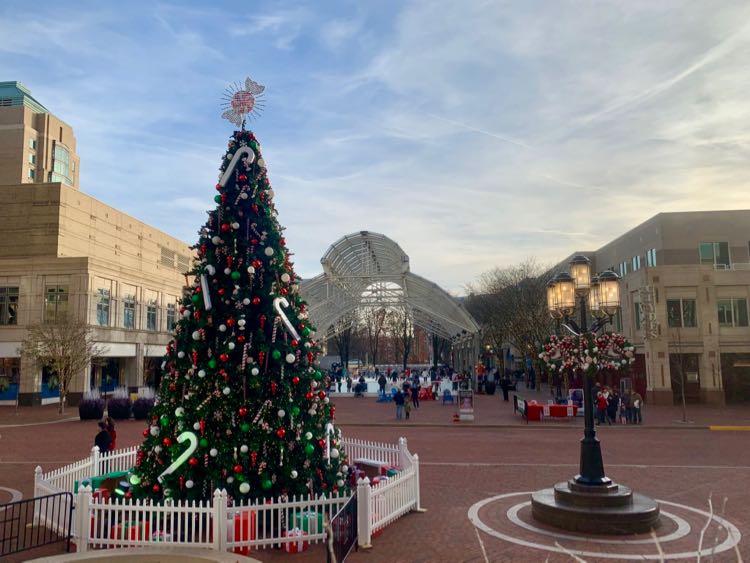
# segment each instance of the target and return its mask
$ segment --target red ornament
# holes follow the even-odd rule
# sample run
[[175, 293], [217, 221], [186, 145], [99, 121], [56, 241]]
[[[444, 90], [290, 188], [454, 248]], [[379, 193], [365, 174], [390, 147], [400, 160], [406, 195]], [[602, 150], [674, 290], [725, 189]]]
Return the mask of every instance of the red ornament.
[[270, 384], [272, 394], [275, 395], [278, 389], [278, 384], [275, 382], [271, 382], [271, 386]]
[[179, 483], [179, 487], [182, 491], [184, 489], [185, 481], [185, 480], [184, 476], [180, 475], [178, 479]]
[[165, 447], [168, 447], [172, 445], [172, 441], [169, 437], [165, 437], [162, 442]]
[[248, 411], [246, 407], [240, 407], [238, 411], [240, 416], [246, 416]]
[[251, 453], [251, 460], [253, 467], [255, 464], [256, 466], [258, 453], [254, 451], [252, 452]]
[[261, 301], [259, 297], [258, 296], [254, 296], [251, 301], [253, 305], [257, 306], [258, 305], [259, 305]]
[[236, 323], [235, 319], [231, 318], [230, 318], [226, 320], [226, 325], [229, 327], [234, 327]]
[[319, 391], [318, 394], [319, 399], [323, 400], [325, 397], [325, 392], [323, 391]]
[[250, 241], [252, 245], [257, 245], [259, 243], [258, 239], [252, 238], [254, 239], [250, 239], [252, 240]]
[[276, 434], [279, 439], [283, 439], [285, 437], [285, 433], [286, 433], [284, 428], [279, 428], [276, 432]]
[[224, 288], [220, 288], [218, 291], [218, 294], [222, 296], [225, 294], [225, 290]]
[[227, 223], [223, 223], [220, 228], [222, 232], [227, 232], [231, 229], [231, 225]]
[[279, 291], [282, 296], [286, 296], [288, 294], [288, 290], [286, 288], [282, 287]]
[[314, 396], [315, 395], [311, 392], [307, 392], [305, 396], [307, 398], [305, 399], [312, 400]]
[[261, 330], [263, 330], [267, 319], [266, 315], [260, 315], [259, 320], [259, 325]]
[[242, 183], [246, 182], [248, 178], [247, 177], [245, 174], [240, 174], [238, 177], [238, 181]]
[[225, 362], [226, 362], [229, 360], [229, 356], [225, 353], [221, 353], [219, 357], [220, 361]]
[[295, 385], [298, 385], [300, 381], [300, 378], [298, 376], [294, 376], [292, 379], [292, 383]]
[[144, 429], [142, 433], [144, 437], [148, 437], [149, 435], [149, 431], [148, 429]]
[[220, 191], [222, 188], [221, 184], [217, 183], [215, 187], [217, 191]]
[[256, 259], [252, 261], [251, 265], [257, 270], [261, 268], [262, 266], [262, 264], [260, 260]]
[[279, 243], [281, 246], [285, 246], [286, 242], [284, 237], [280, 238]]
[[253, 203], [251, 206], [251, 208], [256, 215], [258, 214], [259, 210], [257, 204]]
[[154, 484], [152, 488], [152, 490], [154, 493], [158, 493], [160, 489], [160, 486], [158, 484]]
[[319, 439], [318, 442], [319, 445], [322, 449], [325, 445], [325, 440], [323, 439]]
[[193, 467], [197, 466], [199, 462], [199, 460], [198, 459], [194, 457], [190, 457], [188, 461], [188, 464]]
[[240, 343], [244, 343], [246, 339], [244, 335], [240, 335], [237, 337], [237, 341]]
[[205, 432], [206, 426], [206, 423], [204, 419], [202, 419], [199, 422], [199, 426], [201, 435], [202, 437]]
[[241, 473], [243, 469], [241, 465], [239, 464], [238, 464], [233, 467], [233, 471], [236, 473]]
[[296, 339], [293, 339], [290, 344], [291, 344], [291, 346], [295, 348], [298, 347], [299, 343]]

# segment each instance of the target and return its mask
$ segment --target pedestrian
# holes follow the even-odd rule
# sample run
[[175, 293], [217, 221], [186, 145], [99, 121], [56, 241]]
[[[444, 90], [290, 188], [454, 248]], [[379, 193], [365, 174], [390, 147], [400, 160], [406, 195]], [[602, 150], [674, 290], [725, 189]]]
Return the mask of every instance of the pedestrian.
[[385, 391], [386, 381], [387, 383], [386, 377], [382, 374], [381, 373], [377, 379], [377, 380], [379, 387], [379, 392], [382, 398], [383, 397], [385, 396]]
[[352, 383], [353, 383], [352, 379], [350, 375], [347, 375], [346, 379], [347, 389], [347, 393], [351, 393], [352, 389]]
[[117, 433], [116, 433], [114, 420], [108, 415], [105, 420], [106, 426], [107, 426], [107, 430], [110, 436], [110, 441], [109, 450], [116, 450], [116, 441]]
[[625, 423], [630, 424], [632, 423], [632, 397], [630, 391], [624, 393], [621, 399], [622, 407], [624, 414], [625, 419]]
[[400, 389], [396, 388], [397, 390], [393, 398], [394, 403], [396, 407], [396, 419], [403, 419], [405, 399], [404, 393]]
[[414, 383], [411, 389], [413, 403], [415, 408], [419, 409], [419, 395], [421, 387], [418, 375], [417, 377], [414, 378]]
[[407, 387], [404, 391], [404, 404], [405, 420], [409, 420], [412, 407], [412, 396]]
[[617, 415], [619, 410], [620, 404], [620, 400], [617, 391], [613, 391], [609, 396], [607, 400], [607, 413], [610, 424], [613, 423], [617, 423]]
[[634, 424], [642, 424], [642, 406], [643, 400], [641, 395], [636, 391], [632, 397], [632, 418]]
[[109, 433], [107, 429], [107, 425], [104, 421], [98, 422], [98, 425], [100, 430], [95, 438], [95, 446], [99, 447], [99, 452], [102, 453], [109, 451], [111, 442], [111, 438]]
[[338, 373], [336, 377], [337, 390], [339, 394], [340, 392], [341, 394], [342, 382], [342, 377], [341, 373]]
[[605, 420], [608, 421], [607, 413], [607, 409], [608, 403], [606, 397], [604, 396], [604, 392], [599, 392], [596, 399], [597, 407], [597, 425], [604, 424]]
[[500, 382], [500, 386], [502, 391], [504, 403], [509, 401], [509, 395], [510, 379], [507, 374], [501, 378]]

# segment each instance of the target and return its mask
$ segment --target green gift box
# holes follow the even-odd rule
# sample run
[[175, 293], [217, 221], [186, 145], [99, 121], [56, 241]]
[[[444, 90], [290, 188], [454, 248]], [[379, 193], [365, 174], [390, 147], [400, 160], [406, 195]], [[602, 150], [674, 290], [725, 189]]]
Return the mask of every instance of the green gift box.
[[[101, 488], [107, 489], [111, 493], [113, 493], [119, 482], [123, 479], [127, 477], [128, 473], [127, 471], [115, 471], [102, 475], [88, 478], [82, 481], [82, 483], [87, 483], [95, 491]], [[78, 493], [79, 481], [74, 481], [74, 494]]]
[[315, 511], [309, 510], [295, 514], [295, 527], [300, 529], [308, 534], [322, 533], [324, 529], [323, 514]]
[[387, 470], [386, 475], [388, 477], [393, 477], [397, 475], [398, 474], [398, 470], [392, 468]]

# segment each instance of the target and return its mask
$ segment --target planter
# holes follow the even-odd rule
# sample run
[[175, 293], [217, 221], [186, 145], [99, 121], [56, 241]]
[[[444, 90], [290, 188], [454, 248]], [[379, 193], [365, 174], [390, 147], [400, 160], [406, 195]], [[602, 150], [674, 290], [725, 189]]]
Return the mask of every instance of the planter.
[[130, 399], [112, 398], [108, 402], [107, 407], [108, 415], [114, 419], [119, 420], [126, 420], [130, 418], [132, 405]]
[[83, 399], [78, 406], [80, 420], [100, 420], [103, 418], [104, 410], [104, 400], [100, 399]]
[[494, 395], [494, 394], [496, 390], [496, 383], [494, 382], [489, 381], [485, 383], [485, 390], [486, 394], [490, 395]]
[[151, 410], [153, 409], [155, 401], [154, 399], [149, 399], [139, 398], [134, 401], [132, 407], [133, 417], [137, 420], [143, 420], [147, 419]]

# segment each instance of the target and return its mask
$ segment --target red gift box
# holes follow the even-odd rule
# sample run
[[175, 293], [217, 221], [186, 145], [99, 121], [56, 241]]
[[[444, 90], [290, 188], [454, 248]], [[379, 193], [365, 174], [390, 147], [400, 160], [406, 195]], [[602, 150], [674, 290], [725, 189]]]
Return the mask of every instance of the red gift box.
[[141, 541], [150, 539], [149, 528], [150, 530], [149, 521], [143, 522], [123, 522], [112, 527], [110, 536], [112, 539]]
[[100, 502], [108, 502], [110, 499], [110, 491], [105, 488], [100, 488], [92, 493], [92, 499], [102, 500]]
[[365, 471], [361, 470], [355, 468], [352, 472], [351, 474], [350, 481], [351, 486], [356, 487], [359, 479], [363, 479], [365, 476]]
[[[255, 511], [245, 511], [234, 515], [233, 537], [234, 541], [247, 541], [256, 539], [256, 515]], [[244, 555], [248, 555], [250, 548], [249, 546], [235, 547], [233, 552]]]
[[285, 532], [283, 536], [291, 538], [297, 538], [296, 541], [286, 542], [284, 546], [285, 551], [289, 553], [297, 553], [305, 551], [309, 547], [309, 543], [303, 539], [308, 534], [298, 528], [294, 528]]

